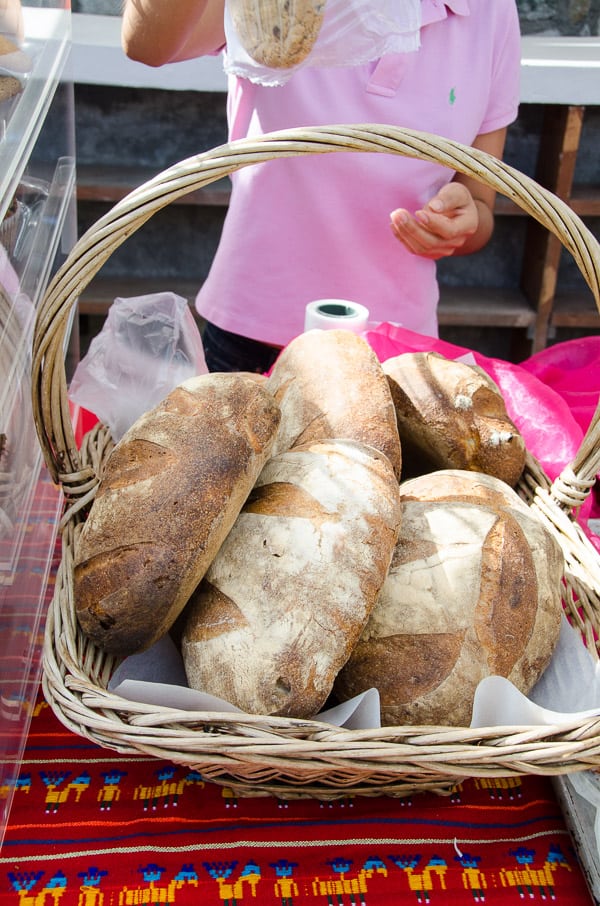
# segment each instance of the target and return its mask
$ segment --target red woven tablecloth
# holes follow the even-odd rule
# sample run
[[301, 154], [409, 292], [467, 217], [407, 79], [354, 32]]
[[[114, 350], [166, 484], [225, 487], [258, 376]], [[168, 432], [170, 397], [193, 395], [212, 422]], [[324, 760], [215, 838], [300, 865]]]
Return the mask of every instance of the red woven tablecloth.
[[274, 798], [235, 798], [229, 790], [206, 782], [197, 773], [170, 763], [139, 756], [120, 756], [66, 730], [40, 695], [35, 706], [20, 774], [15, 780], [12, 808], [0, 857], [0, 903], [18, 906], [133, 906], [137, 904], [177, 904], [181, 906], [239, 906], [250, 901], [265, 906], [403, 906], [407, 904], [470, 904], [560, 903], [589, 906], [592, 902], [550, 780], [528, 776], [520, 780], [466, 781], [451, 799], [423, 793], [408, 799], [353, 799], [324, 804], [309, 799], [283, 803]]
[[466, 781], [452, 799], [424, 793], [409, 799], [355, 799], [327, 804], [306, 800], [284, 803], [272, 798], [234, 798], [228, 790], [206, 782], [190, 769], [143, 757], [123, 757], [70, 733], [58, 722], [48, 705], [40, 699], [34, 714], [0, 860], [1, 903], [22, 906], [114, 906], [118, 904], [191, 904], [235, 906], [251, 901], [262, 906], [316, 904], [327, 906], [385, 906], [420, 903], [483, 903], [496, 904], [558, 902], [575, 906], [592, 903], [549, 779], [530, 777], [517, 781]]

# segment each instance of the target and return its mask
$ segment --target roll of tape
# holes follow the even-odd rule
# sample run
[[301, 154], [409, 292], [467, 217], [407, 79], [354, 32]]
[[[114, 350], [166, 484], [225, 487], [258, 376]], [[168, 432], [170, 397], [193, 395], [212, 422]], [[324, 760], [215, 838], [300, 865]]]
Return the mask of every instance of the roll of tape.
[[306, 306], [305, 319], [305, 331], [313, 329], [344, 329], [359, 333], [367, 329], [369, 312], [367, 308], [357, 303], [340, 299], [322, 299], [311, 302]]

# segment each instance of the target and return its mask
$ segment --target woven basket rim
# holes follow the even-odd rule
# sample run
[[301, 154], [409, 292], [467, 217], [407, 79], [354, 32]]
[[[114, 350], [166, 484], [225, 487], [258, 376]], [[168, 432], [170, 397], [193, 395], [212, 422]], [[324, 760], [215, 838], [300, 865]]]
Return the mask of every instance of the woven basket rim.
[[[188, 713], [131, 702], [108, 691], [107, 684], [114, 663], [85, 640], [76, 624], [72, 585], [72, 547], [85, 510], [93, 500], [101, 467], [113, 444], [107, 428], [99, 424], [77, 449], [68, 401], [63, 351], [71, 314], [80, 293], [115, 250], [154, 213], [176, 199], [245, 166], [276, 158], [337, 151], [389, 153], [435, 161], [479, 179], [508, 197], [557, 236], [576, 261], [600, 311], [600, 245], [568, 205], [517, 170], [480, 151], [428, 133], [382, 125], [335, 125], [283, 131], [224, 145], [178, 163], [132, 191], [83, 235], [49, 286], [38, 313], [33, 344], [32, 399], [36, 427], [48, 469], [62, 488], [68, 505], [61, 525], [63, 554], [47, 622], [43, 662], [43, 685], [46, 698], [65, 725], [103, 746], [123, 752], [143, 752], [198, 768], [206, 778], [243, 790], [246, 794], [303, 795], [334, 799], [342, 795], [404, 795], [415, 789], [446, 790], [462, 777], [534, 773], [556, 775], [600, 767], [600, 716], [555, 727], [524, 726], [483, 728], [429, 727], [387, 727], [367, 732], [333, 728], [318, 722], [245, 715], [225, 716], [202, 712]], [[594, 645], [600, 620], [600, 558], [572, 516], [587, 494], [600, 468], [599, 415], [597, 411], [575, 460], [552, 485], [531, 455], [518, 490], [558, 539], [565, 555], [565, 606], [587, 643]]]

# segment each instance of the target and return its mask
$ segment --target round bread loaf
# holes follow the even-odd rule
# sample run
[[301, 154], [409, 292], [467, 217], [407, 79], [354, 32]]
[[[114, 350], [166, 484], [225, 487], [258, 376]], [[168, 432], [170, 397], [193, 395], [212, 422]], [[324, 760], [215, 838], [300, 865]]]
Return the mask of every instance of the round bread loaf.
[[302, 717], [315, 715], [327, 699], [336, 676], [360, 635], [386, 576], [398, 534], [400, 518], [400, 488], [388, 459], [375, 449], [353, 441], [329, 441], [296, 448], [269, 459], [236, 522], [185, 611], [182, 654], [190, 686], [229, 701], [247, 712]]
[[265, 67], [279, 69], [292, 67], [304, 61], [311, 51], [318, 37], [324, 17], [325, 4], [324, 0], [229, 0], [229, 9], [234, 26], [240, 42], [251, 58]]
[[208, 374], [185, 381], [153, 409], [141, 416], [119, 441], [106, 462], [96, 496], [77, 543], [75, 553], [74, 586], [76, 611], [82, 630], [102, 649], [116, 654], [130, 654], [148, 647], [169, 629], [201, 579], [239, 513], [268, 456], [280, 419], [278, 406], [263, 384], [243, 374]]
[[524, 469], [526, 453], [524, 439], [508, 415], [502, 395], [493, 380], [480, 368], [430, 352], [400, 354], [385, 361], [382, 368], [388, 377], [396, 413], [403, 454], [403, 479], [441, 469], [455, 468], [487, 473], [499, 478], [514, 487]]
[[547, 666], [557, 641], [560, 627], [563, 557], [558, 543], [512, 489], [499, 479], [462, 470], [444, 470], [402, 483], [402, 525], [389, 573], [365, 630], [336, 682], [335, 693], [344, 700], [374, 686], [380, 692], [382, 721], [386, 725], [470, 725], [473, 696], [480, 679], [493, 674], [506, 677], [526, 695]]
[[273, 449], [273, 455], [298, 445], [329, 438], [349, 438], [373, 446], [388, 457], [399, 480], [401, 472], [402, 456], [395, 410], [389, 385], [378, 358], [365, 339], [349, 331], [339, 329], [329, 330], [312, 329], [298, 336], [281, 352], [270, 373], [267, 386], [278, 402], [282, 413], [280, 428]]
[[19, 79], [11, 75], [0, 75], [0, 103], [6, 101], [7, 101], [21, 93], [23, 89], [23, 84]]

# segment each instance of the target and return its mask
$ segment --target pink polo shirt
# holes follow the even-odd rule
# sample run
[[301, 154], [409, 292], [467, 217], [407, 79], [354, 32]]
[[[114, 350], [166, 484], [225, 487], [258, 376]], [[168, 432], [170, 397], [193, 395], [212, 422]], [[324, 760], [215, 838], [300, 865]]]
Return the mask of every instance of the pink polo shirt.
[[[197, 312], [221, 328], [276, 345], [284, 345], [303, 330], [305, 305], [318, 298], [342, 298], [366, 305], [372, 322], [390, 321], [427, 335], [436, 336], [438, 291], [435, 262], [410, 254], [391, 233], [389, 214], [396, 208], [418, 209], [452, 178], [454, 172], [443, 166], [383, 153], [336, 152], [256, 163], [234, 173], [231, 200], [222, 236], [209, 276], [197, 296]], [[470, 145], [476, 136], [508, 125], [518, 116], [521, 37], [515, 0], [422, 0], [421, 49], [413, 53], [389, 55], [360, 67], [298, 70], [283, 87], [265, 87], [233, 76], [229, 85], [228, 112], [231, 140], [297, 126], [362, 123], [385, 123], [423, 130]]]

